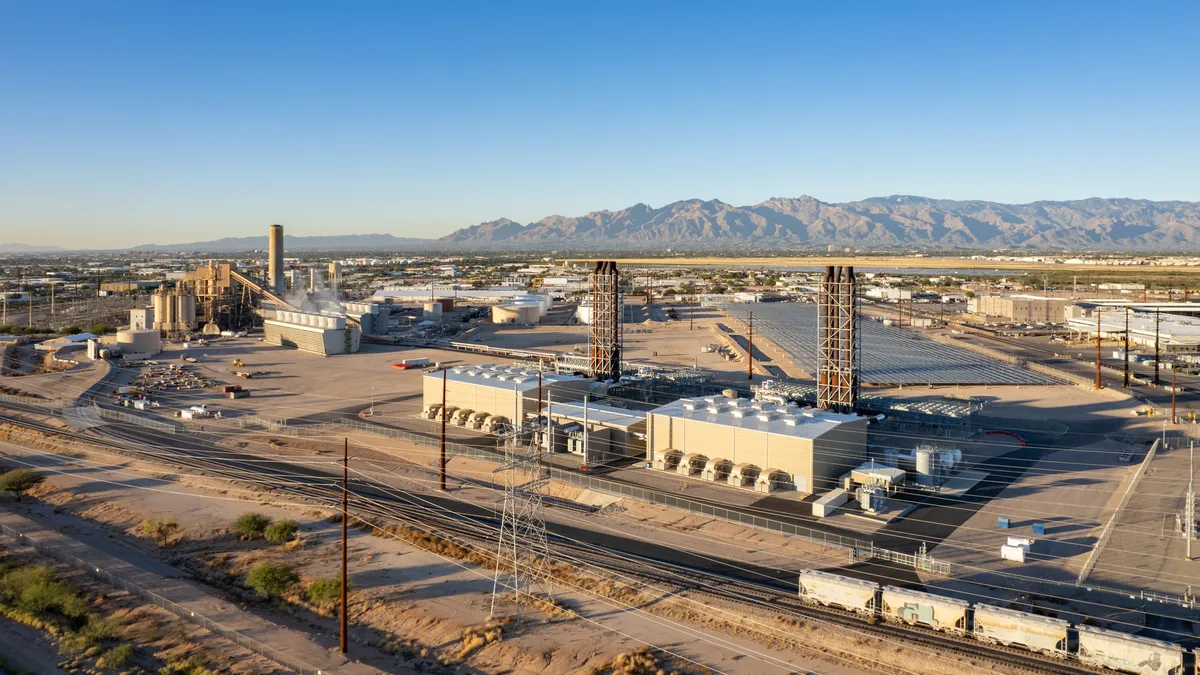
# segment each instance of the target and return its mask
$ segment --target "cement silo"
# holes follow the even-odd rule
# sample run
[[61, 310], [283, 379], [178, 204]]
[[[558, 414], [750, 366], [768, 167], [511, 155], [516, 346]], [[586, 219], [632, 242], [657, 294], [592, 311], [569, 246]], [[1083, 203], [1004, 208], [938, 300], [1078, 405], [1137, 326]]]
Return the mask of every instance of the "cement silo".
[[285, 290], [283, 286], [285, 282], [283, 271], [284, 243], [283, 225], [274, 224], [269, 227], [268, 274], [269, 285], [275, 294], [282, 294]]

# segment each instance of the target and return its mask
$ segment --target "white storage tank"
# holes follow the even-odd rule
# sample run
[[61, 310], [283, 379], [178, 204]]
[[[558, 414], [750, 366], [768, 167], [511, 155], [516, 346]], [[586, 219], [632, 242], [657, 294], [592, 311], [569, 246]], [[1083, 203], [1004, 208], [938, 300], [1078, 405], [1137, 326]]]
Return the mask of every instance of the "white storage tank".
[[130, 354], [158, 354], [161, 350], [161, 335], [159, 330], [123, 330], [117, 332], [117, 343], [123, 353]]
[[497, 324], [516, 324], [537, 323], [539, 318], [538, 314], [539, 308], [537, 304], [501, 304], [492, 307], [492, 323]]
[[442, 316], [444, 308], [441, 302], [427, 302], [423, 304], [423, 316], [428, 317], [438, 317]]

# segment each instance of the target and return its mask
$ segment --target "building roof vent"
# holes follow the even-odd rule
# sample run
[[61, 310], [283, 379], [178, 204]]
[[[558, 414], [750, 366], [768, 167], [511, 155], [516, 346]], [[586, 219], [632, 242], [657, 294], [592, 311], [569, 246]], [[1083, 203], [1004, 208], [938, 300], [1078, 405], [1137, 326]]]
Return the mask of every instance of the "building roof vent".
[[682, 402], [682, 407], [684, 410], [693, 411], [697, 409], [697, 403], [694, 401], [690, 401], [686, 400]]
[[771, 420], [772, 416], [770, 412], [765, 411], [759, 413], [756, 415], [757, 419], [761, 421], [766, 422]]
[[714, 414], [718, 414], [720, 412], [720, 408], [714, 405], [710, 405], [706, 409], [708, 413]]
[[798, 422], [797, 418], [793, 416], [790, 416], [783, 419], [784, 424], [788, 426], [796, 426]]
[[732, 416], [736, 418], [743, 418], [747, 412], [739, 408], [735, 408], [731, 410]]

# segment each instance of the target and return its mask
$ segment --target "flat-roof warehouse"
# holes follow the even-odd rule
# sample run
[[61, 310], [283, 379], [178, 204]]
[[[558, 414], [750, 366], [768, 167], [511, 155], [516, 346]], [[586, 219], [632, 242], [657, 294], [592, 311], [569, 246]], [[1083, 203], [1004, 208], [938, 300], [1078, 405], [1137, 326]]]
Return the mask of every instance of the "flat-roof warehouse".
[[866, 461], [868, 418], [760, 401], [715, 396], [702, 399], [682, 399], [649, 411], [647, 428], [647, 459], [653, 468], [763, 492], [781, 489], [810, 493], [835, 488], [837, 478]]

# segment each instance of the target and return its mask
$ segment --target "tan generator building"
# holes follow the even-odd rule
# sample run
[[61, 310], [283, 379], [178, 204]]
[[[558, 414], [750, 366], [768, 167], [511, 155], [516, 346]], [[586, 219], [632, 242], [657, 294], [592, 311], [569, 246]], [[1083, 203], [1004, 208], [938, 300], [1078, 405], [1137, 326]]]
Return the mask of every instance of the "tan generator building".
[[835, 487], [838, 478], [867, 460], [867, 417], [745, 399], [715, 396], [698, 399], [681, 399], [648, 412], [647, 437], [647, 460], [654, 469], [757, 491], [794, 490], [804, 493], [824, 492]]
[[1034, 322], [1057, 323], [1065, 321], [1064, 310], [1073, 303], [1071, 299], [1029, 295], [998, 295], [996, 296], [979, 296], [968, 301], [968, 311], [978, 315], [999, 317], [1007, 320], [1025, 323]]
[[[497, 425], [510, 422], [515, 414], [521, 421], [539, 411], [539, 382], [538, 371], [519, 366], [482, 364], [455, 367], [445, 370], [446, 404], [448, 417], [457, 425], [486, 430], [496, 430]], [[551, 396], [553, 401], [572, 402], [582, 401], [590, 389], [591, 380], [582, 377], [544, 372], [541, 377], [541, 405]], [[424, 374], [423, 382], [424, 416], [429, 419], [438, 418], [442, 400], [443, 372], [439, 370]]]

